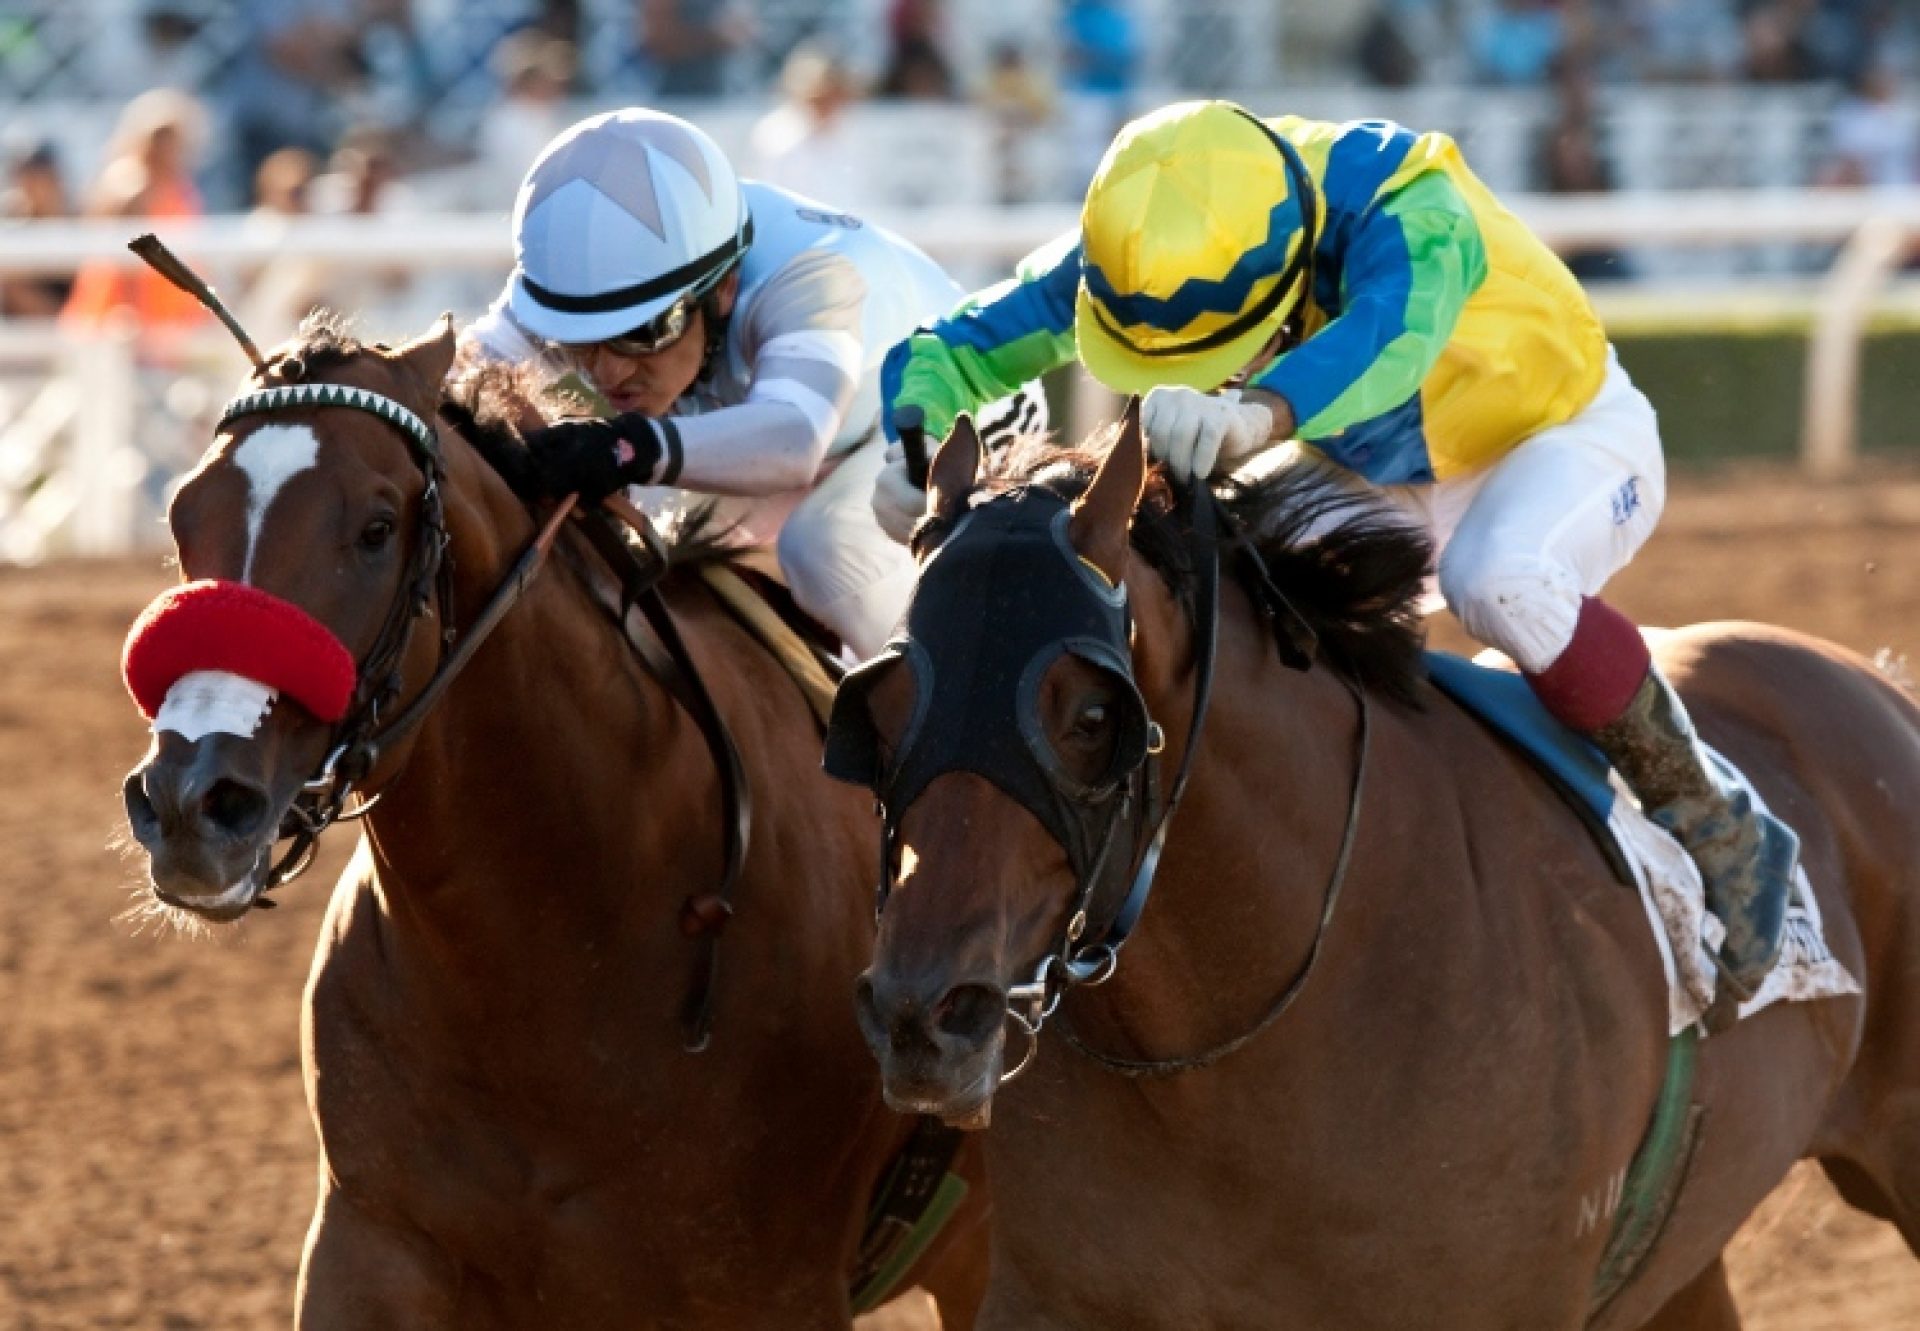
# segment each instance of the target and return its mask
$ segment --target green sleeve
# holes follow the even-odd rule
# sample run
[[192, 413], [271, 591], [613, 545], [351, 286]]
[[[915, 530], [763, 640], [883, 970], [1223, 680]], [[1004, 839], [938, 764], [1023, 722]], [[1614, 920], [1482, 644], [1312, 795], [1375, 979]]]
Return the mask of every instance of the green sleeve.
[[898, 405], [917, 405], [924, 411], [928, 435], [943, 439], [958, 416], [1008, 395], [1039, 375], [1073, 360], [1078, 351], [1073, 331], [1074, 303], [1079, 281], [1081, 252], [1077, 233], [1070, 233], [1022, 261], [1014, 278], [972, 295], [946, 318], [921, 328], [891, 349], [882, 368], [883, 424], [891, 438], [893, 412]]

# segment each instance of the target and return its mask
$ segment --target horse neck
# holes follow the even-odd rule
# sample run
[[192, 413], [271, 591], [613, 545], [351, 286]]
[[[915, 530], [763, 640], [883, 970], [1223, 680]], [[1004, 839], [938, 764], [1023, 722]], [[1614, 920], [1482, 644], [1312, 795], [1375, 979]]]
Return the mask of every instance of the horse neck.
[[[1213, 693], [1189, 785], [1173, 820], [1151, 901], [1111, 983], [1075, 998], [1073, 1018], [1092, 1043], [1115, 1052], [1148, 1050], [1154, 1057], [1203, 1049], [1239, 1032], [1307, 962], [1351, 808], [1359, 709], [1352, 691], [1326, 666], [1298, 673], [1281, 665], [1262, 621], [1238, 586], [1223, 584]], [[1135, 669], [1151, 711], [1168, 733], [1166, 781], [1185, 753], [1192, 721], [1194, 637], [1166, 586], [1151, 574], [1129, 576], [1136, 607]]]
[[[379, 886], [389, 918], [456, 938], [464, 946], [517, 947], [540, 929], [597, 937], [642, 894], [676, 901], [719, 876], [720, 802], [717, 773], [697, 727], [641, 665], [588, 583], [590, 558], [564, 540], [428, 719], [368, 824]], [[533, 533], [525, 512], [502, 484], [470, 456], [456, 468], [448, 503], [457, 624], [471, 624]], [[708, 662], [736, 649], [716, 617], [697, 605], [677, 617], [694, 657]], [[682, 604], [701, 598], [677, 578], [669, 596]], [[764, 744], [765, 736], [740, 734], [744, 744]], [[719, 693], [734, 681], [709, 679]], [[673, 933], [670, 915], [659, 932]]]

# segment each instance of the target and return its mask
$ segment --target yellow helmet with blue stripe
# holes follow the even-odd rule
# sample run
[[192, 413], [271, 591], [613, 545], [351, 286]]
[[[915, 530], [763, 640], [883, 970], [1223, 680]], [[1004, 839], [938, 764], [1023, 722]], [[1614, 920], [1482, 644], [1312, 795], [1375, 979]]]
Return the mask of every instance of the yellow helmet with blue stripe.
[[1319, 206], [1314, 183], [1294, 147], [1245, 109], [1225, 101], [1203, 101], [1169, 106], [1124, 126], [1103, 158], [1086, 197], [1081, 220], [1083, 258], [1074, 325], [1081, 358], [1093, 375], [1118, 392], [1133, 393], [1169, 383], [1212, 391], [1248, 366], [1296, 307], [1308, 285]]

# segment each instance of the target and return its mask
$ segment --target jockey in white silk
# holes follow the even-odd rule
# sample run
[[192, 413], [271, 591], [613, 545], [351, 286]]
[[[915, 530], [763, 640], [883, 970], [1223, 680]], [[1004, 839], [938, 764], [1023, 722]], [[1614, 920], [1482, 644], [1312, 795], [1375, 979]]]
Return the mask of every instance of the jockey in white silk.
[[[594, 496], [619, 484], [662, 485], [757, 500], [745, 525], [763, 539], [777, 526], [778, 561], [797, 602], [863, 657], [880, 649], [902, 611], [913, 580], [912, 560], [877, 524], [869, 500], [884, 457], [878, 374], [889, 347], [957, 302], [960, 288], [930, 259], [900, 236], [772, 185], [738, 181], [717, 146], [694, 126], [660, 113], [630, 110], [590, 118], [559, 136], [532, 167], [515, 209], [517, 265], [507, 290], [466, 336], [486, 354], [518, 362], [558, 359], [593, 383], [620, 413], [607, 421], [567, 422], [533, 437], [549, 490]], [[1045, 425], [1038, 394], [1014, 396], [986, 415], [989, 422]]]

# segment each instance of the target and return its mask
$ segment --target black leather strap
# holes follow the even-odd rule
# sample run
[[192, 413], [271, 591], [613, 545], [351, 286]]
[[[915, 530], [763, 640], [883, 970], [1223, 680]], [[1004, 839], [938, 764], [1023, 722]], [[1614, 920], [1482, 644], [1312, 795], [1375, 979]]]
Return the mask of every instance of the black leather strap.
[[589, 510], [579, 515], [583, 533], [622, 585], [622, 619], [635, 606], [641, 611], [660, 646], [656, 650], [642, 635], [633, 636], [651, 672], [701, 728], [721, 782], [724, 855], [722, 876], [715, 890], [690, 898], [683, 904], [682, 928], [694, 938], [696, 953], [693, 977], [682, 1007], [683, 1045], [690, 1052], [702, 1052], [710, 1042], [720, 935], [734, 910], [733, 895], [744, 868], [751, 837], [752, 803], [750, 786], [736, 745], [697, 668], [657, 587], [661, 570], [647, 568], [602, 512]]

